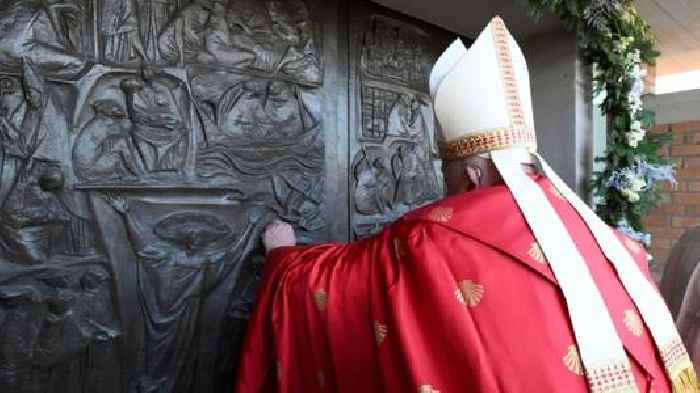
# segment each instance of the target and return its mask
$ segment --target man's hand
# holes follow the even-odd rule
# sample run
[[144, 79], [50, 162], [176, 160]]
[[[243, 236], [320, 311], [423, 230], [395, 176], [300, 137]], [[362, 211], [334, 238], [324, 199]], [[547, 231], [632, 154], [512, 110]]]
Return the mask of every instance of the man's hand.
[[292, 246], [296, 246], [296, 241], [293, 226], [278, 220], [266, 226], [263, 237], [263, 241], [265, 248], [267, 254], [272, 250], [279, 247]]

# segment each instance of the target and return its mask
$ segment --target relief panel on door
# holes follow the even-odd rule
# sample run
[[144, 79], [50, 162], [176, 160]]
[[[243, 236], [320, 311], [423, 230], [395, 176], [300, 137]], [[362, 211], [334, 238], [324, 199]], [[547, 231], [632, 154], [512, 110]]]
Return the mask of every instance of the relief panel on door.
[[66, 0], [60, 1], [8, 0], [0, 11], [0, 216], [0, 382], [0, 392], [51, 393], [176, 393], [231, 391], [239, 348], [264, 259], [259, 240], [265, 224], [278, 217], [295, 225], [302, 243], [326, 240], [324, 105], [323, 83], [325, 72], [322, 27], [326, 6], [315, 0], [252, 1], [122, 0]]
[[362, 4], [351, 8], [351, 88], [351, 92], [350, 148], [352, 160], [350, 175], [351, 195], [351, 230], [354, 237], [364, 237], [375, 233], [407, 212], [441, 197], [443, 191], [440, 163], [436, 158], [435, 123], [428, 87], [429, 72], [438, 54], [434, 48], [441, 48], [449, 36], [446, 32], [368, 4]]

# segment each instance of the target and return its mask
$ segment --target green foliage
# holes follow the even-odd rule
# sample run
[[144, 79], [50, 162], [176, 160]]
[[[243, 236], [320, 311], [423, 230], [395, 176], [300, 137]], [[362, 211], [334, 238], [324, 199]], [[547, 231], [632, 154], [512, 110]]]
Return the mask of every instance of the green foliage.
[[528, 8], [531, 15], [536, 18], [548, 12], [560, 17], [567, 27], [576, 33], [580, 55], [587, 64], [595, 65], [594, 85], [605, 92], [605, 99], [601, 106], [608, 119], [607, 149], [605, 155], [597, 160], [606, 164], [605, 169], [595, 174], [593, 185], [594, 192], [602, 201], [598, 208], [599, 215], [609, 224], [616, 225], [622, 221], [629, 223], [635, 231], [642, 232], [644, 228], [641, 222], [642, 217], [657, 206], [660, 201], [659, 191], [655, 181], [639, 194], [639, 201], [631, 202], [617, 188], [609, 186], [609, 181], [619, 169], [631, 167], [640, 160], [655, 165], [668, 165], [657, 153], [664, 140], [648, 135], [635, 146], [631, 146], [626, 138], [633, 120], [640, 120], [646, 129], [653, 127], [653, 114], [646, 112], [638, 114], [629, 98], [635, 83], [634, 68], [635, 60], [652, 65], [659, 53], [655, 50], [655, 39], [648, 25], [637, 13], [632, 0], [518, 0]]

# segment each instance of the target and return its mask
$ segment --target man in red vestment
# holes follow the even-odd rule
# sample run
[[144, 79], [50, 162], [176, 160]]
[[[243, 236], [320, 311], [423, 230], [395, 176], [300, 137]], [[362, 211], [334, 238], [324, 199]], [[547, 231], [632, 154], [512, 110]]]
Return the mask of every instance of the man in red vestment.
[[665, 305], [653, 285], [646, 264], [646, 253], [640, 245], [608, 229], [535, 153], [536, 147], [527, 76], [523, 55], [499, 18], [495, 18], [468, 51], [458, 40], [440, 57], [431, 75], [431, 92], [442, 131], [441, 152], [449, 197], [411, 213], [377, 235], [354, 243], [295, 247], [292, 228], [279, 222], [269, 226], [263, 239], [269, 251], [266, 272], [243, 351], [236, 392], [416, 392], [420, 393], [645, 392], [698, 392], [695, 373]]

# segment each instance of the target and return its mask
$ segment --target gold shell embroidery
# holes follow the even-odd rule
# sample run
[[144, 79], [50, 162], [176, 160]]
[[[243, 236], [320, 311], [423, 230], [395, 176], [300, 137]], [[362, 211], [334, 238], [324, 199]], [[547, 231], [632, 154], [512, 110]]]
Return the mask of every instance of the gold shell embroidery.
[[683, 393], [695, 393], [699, 391], [699, 387], [696, 374], [692, 366], [690, 366], [682, 369], [678, 375], [672, 380], [673, 391], [676, 392], [677, 391]]
[[627, 248], [634, 254], [639, 254], [641, 250], [641, 246], [636, 242], [630, 238], [626, 238], [625, 237], [624, 242]]
[[374, 326], [376, 344], [379, 346], [382, 344], [386, 337], [388, 333], [388, 329], [386, 325], [379, 322], [380, 321], [375, 321]]
[[567, 350], [567, 354], [562, 358], [564, 364], [569, 370], [575, 374], [579, 375], [583, 375], [583, 369], [581, 360], [579, 354], [575, 345], [570, 345]]
[[528, 252], [528, 254], [532, 259], [541, 264], [547, 264], [547, 262], [539, 244], [537, 242], [533, 242]]
[[436, 207], [429, 213], [428, 218], [433, 221], [438, 222], [446, 223], [446, 222], [450, 221], [453, 216], [454, 210], [448, 207]]
[[432, 385], [421, 385], [418, 390], [419, 393], [440, 393], [440, 391], [435, 389]]
[[326, 309], [328, 300], [328, 296], [326, 292], [322, 289], [321, 289], [314, 291], [314, 301], [318, 310], [320, 311], [324, 311]]
[[460, 301], [467, 304], [472, 307], [477, 306], [481, 301], [485, 293], [485, 289], [483, 285], [474, 282], [469, 280], [464, 280], [459, 283], [459, 290], [461, 293], [461, 297], [459, 296], [456, 298]]
[[631, 310], [624, 310], [624, 316], [623, 320], [624, 324], [635, 336], [640, 337], [643, 332], [643, 323], [639, 315], [635, 311]]

